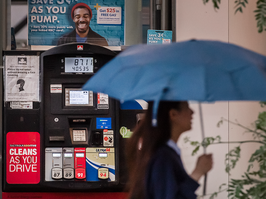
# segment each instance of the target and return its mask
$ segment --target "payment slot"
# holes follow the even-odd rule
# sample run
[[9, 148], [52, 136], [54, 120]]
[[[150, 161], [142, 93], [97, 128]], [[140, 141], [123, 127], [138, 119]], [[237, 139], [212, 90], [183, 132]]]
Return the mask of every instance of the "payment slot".
[[71, 180], [74, 179], [75, 175], [74, 166], [74, 148], [63, 148], [63, 178], [67, 180]]
[[45, 151], [45, 181], [55, 181], [62, 180], [63, 176], [62, 163], [62, 148], [46, 148]]
[[115, 155], [114, 148], [86, 148], [86, 173], [87, 175], [86, 180], [89, 181], [115, 181]]
[[84, 148], [76, 148], [74, 149], [75, 159], [75, 179], [80, 180], [85, 180], [86, 176], [86, 149]]

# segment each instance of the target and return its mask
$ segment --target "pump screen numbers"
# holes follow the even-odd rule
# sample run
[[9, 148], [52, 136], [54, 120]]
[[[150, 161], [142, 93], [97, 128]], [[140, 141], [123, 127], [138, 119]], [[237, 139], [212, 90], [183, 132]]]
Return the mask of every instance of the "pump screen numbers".
[[66, 57], [65, 60], [65, 73], [93, 73], [93, 58], [89, 57]]

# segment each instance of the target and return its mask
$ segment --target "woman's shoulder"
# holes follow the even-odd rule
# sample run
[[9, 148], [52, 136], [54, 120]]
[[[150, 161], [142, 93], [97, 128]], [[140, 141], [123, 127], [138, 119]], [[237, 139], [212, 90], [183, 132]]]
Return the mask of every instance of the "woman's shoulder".
[[166, 154], [171, 156], [174, 155], [172, 156], [177, 156], [178, 154], [170, 147], [166, 144], [164, 144], [158, 148], [155, 152], [155, 154], [161, 155]]
[[168, 145], [164, 144], [165, 145], [160, 146], [155, 152], [152, 158], [151, 159], [151, 163], [154, 164], [158, 164], [162, 165], [167, 164], [174, 164], [178, 163], [179, 164], [181, 160], [179, 155], [170, 147]]

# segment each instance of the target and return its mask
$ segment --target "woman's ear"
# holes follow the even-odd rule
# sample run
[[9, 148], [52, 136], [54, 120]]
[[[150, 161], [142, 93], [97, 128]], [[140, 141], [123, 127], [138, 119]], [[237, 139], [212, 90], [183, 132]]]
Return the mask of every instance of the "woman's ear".
[[169, 113], [169, 117], [170, 121], [173, 121], [177, 119], [179, 115], [179, 112], [175, 109], [170, 109]]

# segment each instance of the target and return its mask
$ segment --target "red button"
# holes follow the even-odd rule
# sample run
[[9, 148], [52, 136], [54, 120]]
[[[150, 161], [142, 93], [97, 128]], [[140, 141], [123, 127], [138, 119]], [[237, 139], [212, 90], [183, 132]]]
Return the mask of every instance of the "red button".
[[85, 179], [86, 177], [86, 173], [85, 168], [79, 168], [75, 169], [75, 178], [78, 179]]

